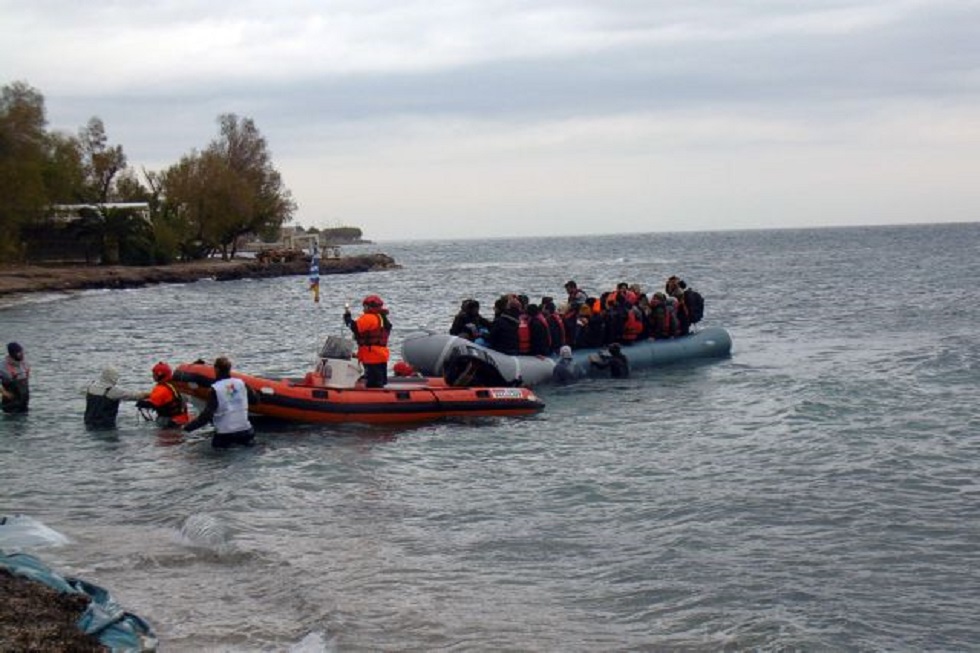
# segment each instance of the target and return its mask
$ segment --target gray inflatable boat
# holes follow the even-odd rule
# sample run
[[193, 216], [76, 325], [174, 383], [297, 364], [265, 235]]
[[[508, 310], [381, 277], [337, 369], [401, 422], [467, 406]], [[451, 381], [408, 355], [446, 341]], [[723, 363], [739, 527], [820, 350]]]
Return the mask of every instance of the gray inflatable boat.
[[[448, 363], [466, 357], [492, 360], [504, 381], [510, 384], [530, 386], [552, 382], [557, 357], [513, 356], [504, 354], [456, 336], [426, 332], [416, 332], [405, 336], [402, 347], [402, 358], [418, 371], [427, 376], [442, 376], [446, 372]], [[632, 370], [648, 369], [684, 361], [725, 358], [731, 355], [732, 340], [728, 331], [720, 327], [707, 327], [687, 336], [664, 340], [645, 340], [621, 348]], [[591, 362], [608, 357], [608, 351], [604, 349], [573, 349], [573, 360], [581, 376], [609, 376], [609, 370]]]

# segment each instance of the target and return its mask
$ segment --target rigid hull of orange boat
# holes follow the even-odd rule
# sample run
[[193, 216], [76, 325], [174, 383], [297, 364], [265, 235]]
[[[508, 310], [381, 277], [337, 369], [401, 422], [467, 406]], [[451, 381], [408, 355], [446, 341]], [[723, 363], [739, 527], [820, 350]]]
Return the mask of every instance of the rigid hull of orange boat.
[[[334, 388], [308, 385], [288, 379], [268, 379], [237, 373], [232, 373], [259, 395], [259, 402], [249, 407], [251, 413], [289, 421], [309, 423], [334, 423], [355, 422], [376, 424], [430, 421], [448, 417], [499, 416], [515, 416], [535, 414], [545, 406], [530, 389], [506, 387], [497, 388], [453, 387], [445, 385], [441, 379], [423, 379], [392, 383], [384, 388]], [[178, 366], [174, 374], [174, 385], [182, 392], [199, 399], [206, 399], [215, 375], [210, 365], [188, 364]]]

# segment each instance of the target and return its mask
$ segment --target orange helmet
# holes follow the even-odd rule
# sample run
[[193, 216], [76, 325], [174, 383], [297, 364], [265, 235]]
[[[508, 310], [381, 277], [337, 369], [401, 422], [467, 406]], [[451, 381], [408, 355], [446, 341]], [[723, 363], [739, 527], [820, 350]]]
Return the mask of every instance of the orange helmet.
[[376, 295], [367, 295], [363, 300], [362, 305], [373, 308], [379, 308], [383, 307], [384, 303], [382, 299]]
[[172, 377], [172, 370], [170, 366], [164, 362], [160, 361], [152, 367], [152, 374], [155, 381], [160, 382], [169, 381]]

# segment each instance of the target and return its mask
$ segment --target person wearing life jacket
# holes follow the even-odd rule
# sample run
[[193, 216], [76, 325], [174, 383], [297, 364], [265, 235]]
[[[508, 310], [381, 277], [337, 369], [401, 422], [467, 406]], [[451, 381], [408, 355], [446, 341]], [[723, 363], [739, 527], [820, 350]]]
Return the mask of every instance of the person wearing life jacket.
[[650, 335], [655, 339], [665, 339], [673, 337], [676, 329], [676, 315], [673, 309], [669, 310], [668, 303], [668, 299], [665, 293], [657, 291], [650, 300], [650, 310], [649, 319]]
[[257, 402], [257, 395], [249, 389], [241, 379], [231, 376], [232, 363], [227, 357], [221, 356], [214, 361], [215, 380], [212, 384], [205, 407], [197, 417], [183, 427], [183, 431], [191, 432], [209, 423], [215, 425], [211, 443], [213, 448], [227, 448], [233, 445], [252, 445], [254, 438], [254, 430], [248, 418], [248, 406]]
[[645, 330], [642, 310], [639, 306], [633, 305], [627, 307], [625, 311], [625, 319], [623, 324], [622, 339], [623, 344], [628, 345], [635, 343], [641, 337]]
[[489, 332], [491, 322], [480, 314], [480, 303], [474, 299], [466, 299], [462, 302], [460, 310], [455, 317], [449, 331], [450, 335], [458, 336], [468, 340], [475, 341]]
[[521, 355], [529, 355], [531, 352], [531, 331], [529, 317], [525, 311], [520, 311], [518, 318], [518, 328], [517, 332], [518, 340], [518, 353]]
[[588, 305], [583, 308], [582, 312], [588, 316], [583, 331], [581, 341], [582, 347], [591, 348], [602, 347], [605, 342], [607, 328], [606, 327], [606, 317], [605, 313], [601, 308], [601, 301], [597, 299], [588, 304], [599, 305], [599, 309], [588, 310]]
[[541, 311], [549, 327], [550, 338], [551, 342], [551, 353], [559, 353], [561, 347], [569, 344], [566, 336], [565, 321], [559, 313], [553, 298], [547, 296], [542, 298]]
[[565, 283], [564, 287], [568, 295], [567, 302], [569, 310], [574, 309], [577, 311], [580, 306], [586, 303], [587, 299], [586, 293], [578, 287], [577, 282], [573, 280], [570, 280]]
[[668, 305], [670, 299], [674, 299], [676, 318], [677, 316], [677, 335], [688, 335], [690, 331], [690, 318], [689, 313], [682, 290], [679, 285], [675, 287], [672, 295], [668, 299]]
[[362, 302], [363, 314], [354, 321], [349, 310], [345, 310], [344, 321], [351, 330], [358, 345], [357, 357], [364, 369], [365, 385], [369, 388], [381, 388], [387, 384], [387, 367], [390, 356], [388, 345], [392, 325], [388, 317], [388, 311], [379, 295], [367, 295]]
[[552, 373], [553, 378], [555, 382], [561, 385], [568, 385], [574, 383], [585, 374], [577, 363], [574, 362], [571, 347], [564, 345], [559, 348], [559, 358], [554, 367]]
[[161, 361], [153, 366], [152, 371], [153, 378], [156, 383], [146, 398], [140, 399], [136, 404], [137, 408], [154, 410], [157, 414], [158, 420], [166, 426], [178, 426], [186, 424], [190, 419], [188, 412], [186, 400], [172, 384], [172, 369], [165, 362]]
[[612, 378], [626, 378], [630, 376], [630, 366], [629, 361], [623, 353], [619, 343], [611, 343], [607, 350], [589, 356], [589, 362], [592, 367], [598, 369], [608, 369]]
[[491, 348], [499, 352], [509, 355], [518, 355], [520, 351], [520, 337], [519, 333], [521, 310], [520, 302], [515, 298], [506, 296], [498, 300], [501, 307], [500, 311], [492, 322], [490, 331], [488, 335], [488, 341]]
[[651, 308], [649, 297], [644, 293], [640, 293], [635, 307], [635, 313], [641, 321], [641, 330], [636, 341], [646, 340], [652, 337], [650, 319]]
[[678, 287], [681, 292], [687, 318], [689, 323], [688, 332], [691, 326], [703, 320], [704, 310], [704, 298], [700, 293], [681, 279], [678, 283]]
[[30, 396], [29, 385], [30, 367], [26, 360], [24, 349], [18, 342], [12, 342], [7, 345], [7, 355], [0, 366], [0, 408], [5, 413], [27, 413], [28, 409]]
[[549, 356], [552, 350], [551, 331], [547, 320], [542, 314], [541, 308], [536, 304], [530, 303], [527, 307], [527, 318], [529, 334], [529, 354], [536, 356]]
[[603, 294], [603, 303], [606, 321], [605, 327], [606, 331], [604, 338], [606, 344], [615, 342], [622, 343], [624, 340], [624, 334], [627, 311], [629, 306], [626, 299], [625, 293], [618, 290], [616, 291]]
[[682, 326], [680, 313], [682, 306], [676, 297], [668, 296], [666, 300], [666, 307], [667, 317], [671, 331], [671, 337], [679, 337], [682, 333]]
[[630, 306], [635, 305], [638, 300], [638, 295], [628, 283], [624, 282], [619, 282], [615, 291], [618, 296], [618, 301], [624, 302]]
[[118, 387], [119, 373], [114, 367], [109, 366], [103, 369], [99, 379], [88, 384], [83, 390], [86, 400], [86, 407], [84, 417], [84, 424], [90, 428], [115, 428], [119, 406], [121, 401], [136, 401], [147, 398], [150, 393], [144, 392], [129, 391]]

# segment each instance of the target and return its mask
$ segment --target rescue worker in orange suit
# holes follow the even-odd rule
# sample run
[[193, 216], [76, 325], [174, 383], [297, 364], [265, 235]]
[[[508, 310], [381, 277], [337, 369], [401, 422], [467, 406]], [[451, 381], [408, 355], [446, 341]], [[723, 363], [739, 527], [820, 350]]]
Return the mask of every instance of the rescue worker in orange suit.
[[390, 353], [387, 345], [392, 326], [388, 318], [388, 309], [384, 307], [383, 301], [378, 295], [369, 295], [362, 301], [363, 313], [355, 322], [352, 317], [349, 309], [345, 310], [344, 317], [345, 324], [351, 329], [358, 346], [357, 357], [364, 369], [367, 388], [379, 388], [387, 385], [387, 369]]
[[172, 371], [169, 365], [161, 361], [156, 364], [152, 369], [153, 380], [157, 383], [150, 392], [147, 398], [139, 400], [136, 404], [137, 408], [154, 410], [157, 414], [158, 420], [168, 426], [177, 426], [186, 424], [190, 418], [188, 413], [186, 401], [172, 383]]

